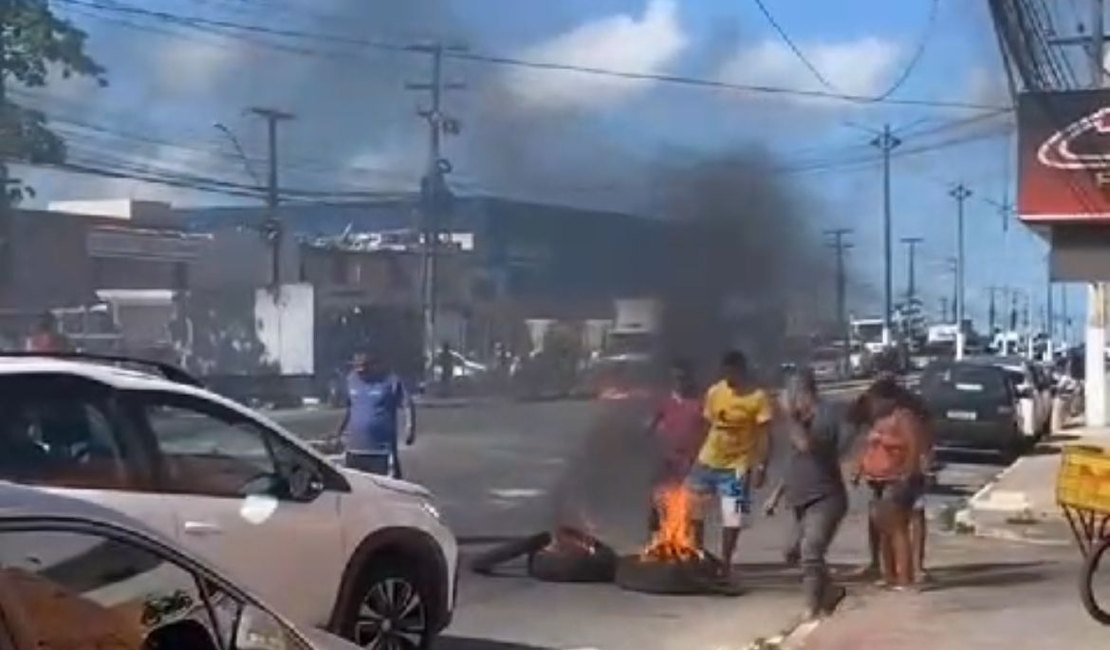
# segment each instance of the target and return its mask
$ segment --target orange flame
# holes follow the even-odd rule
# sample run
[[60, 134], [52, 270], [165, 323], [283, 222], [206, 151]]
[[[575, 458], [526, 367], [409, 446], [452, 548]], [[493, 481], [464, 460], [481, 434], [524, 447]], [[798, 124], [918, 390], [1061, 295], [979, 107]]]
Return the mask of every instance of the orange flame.
[[691, 524], [691, 494], [681, 484], [661, 487], [655, 494], [655, 506], [659, 513], [660, 525], [652, 540], [640, 555], [640, 560], [673, 561], [685, 561], [700, 558], [702, 554], [694, 542]]

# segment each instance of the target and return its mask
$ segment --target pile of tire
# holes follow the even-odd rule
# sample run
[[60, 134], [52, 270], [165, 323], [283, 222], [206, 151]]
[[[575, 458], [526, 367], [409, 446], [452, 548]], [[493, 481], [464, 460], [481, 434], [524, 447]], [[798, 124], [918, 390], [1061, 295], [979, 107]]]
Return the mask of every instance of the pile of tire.
[[491, 576], [499, 566], [515, 559], [527, 556], [527, 572], [529, 576], [539, 580], [553, 582], [595, 583], [612, 582], [617, 572], [618, 555], [611, 547], [584, 533], [576, 533], [581, 539], [581, 544], [553, 544], [555, 537], [549, 531], [510, 541], [493, 548], [474, 558], [470, 565], [473, 572]]
[[613, 581], [617, 571], [618, 557], [614, 550], [600, 542], [596, 542], [590, 551], [580, 547], [548, 546], [530, 555], [528, 563], [528, 575], [539, 580], [553, 582], [594, 583], [607, 583]]
[[626, 556], [619, 558], [615, 579], [616, 585], [625, 590], [653, 594], [686, 595], [724, 594], [735, 595], [739, 592], [733, 587], [722, 583], [719, 577], [720, 563], [714, 556], [706, 555], [701, 557], [680, 561], [665, 561], [650, 559], [644, 559], [639, 556]]

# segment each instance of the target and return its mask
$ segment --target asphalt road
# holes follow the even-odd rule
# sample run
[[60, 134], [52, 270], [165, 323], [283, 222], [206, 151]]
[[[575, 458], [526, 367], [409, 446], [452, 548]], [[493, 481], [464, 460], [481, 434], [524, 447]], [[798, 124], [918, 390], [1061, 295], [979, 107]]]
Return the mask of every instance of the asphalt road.
[[[463, 545], [464, 558], [500, 540], [549, 529], [555, 521], [578, 523], [623, 552], [633, 552], [645, 542], [651, 451], [643, 429], [646, 414], [641, 407], [570, 401], [525, 404], [505, 402], [421, 410], [418, 444], [402, 451], [406, 477], [430, 488]], [[485, 650], [591, 648], [614, 650], [630, 648], [719, 649], [741, 647], [755, 637], [774, 634], [789, 625], [800, 606], [797, 573], [780, 566], [787, 521], [781, 514], [773, 519], [755, 515], [742, 536], [737, 559], [747, 593], [737, 598], [707, 597], [670, 598], [623, 592], [612, 586], [555, 585], [527, 579], [521, 567], [511, 567], [500, 577], [480, 577], [464, 570], [456, 619], [439, 646], [446, 650]], [[930, 509], [936, 511], [974, 492], [1001, 468], [987, 465], [951, 465], [940, 474], [940, 486], [930, 498]], [[833, 561], [853, 565], [865, 559], [865, 495], [857, 494], [833, 552]], [[341, 415], [334, 410], [275, 412], [274, 419], [308, 440], [322, 439], [334, 432]], [[768, 483], [779, 476], [784, 447], [778, 444]]]

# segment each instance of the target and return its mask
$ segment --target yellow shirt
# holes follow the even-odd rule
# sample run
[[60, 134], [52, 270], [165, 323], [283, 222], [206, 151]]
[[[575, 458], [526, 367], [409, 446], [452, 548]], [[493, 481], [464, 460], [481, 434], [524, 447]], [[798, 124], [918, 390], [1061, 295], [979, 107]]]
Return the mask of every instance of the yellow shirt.
[[708, 434], [698, 456], [698, 461], [705, 466], [716, 469], [734, 469], [745, 471], [753, 464], [761, 461], [767, 447], [767, 432], [760, 427], [772, 421], [772, 406], [766, 394], [761, 389], [753, 389], [745, 393], [738, 393], [723, 380], [709, 387], [704, 400], [703, 415], [710, 426]]

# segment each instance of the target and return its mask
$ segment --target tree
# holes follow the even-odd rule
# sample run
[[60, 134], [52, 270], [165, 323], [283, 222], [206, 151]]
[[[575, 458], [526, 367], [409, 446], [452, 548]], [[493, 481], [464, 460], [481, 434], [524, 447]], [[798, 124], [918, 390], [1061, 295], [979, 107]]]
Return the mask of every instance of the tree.
[[[77, 76], [94, 78], [101, 86], [107, 85], [104, 68], [85, 52], [87, 34], [68, 21], [55, 15], [48, 0], [0, 0], [0, 159], [0, 181], [8, 186], [6, 163], [19, 162], [34, 164], [60, 164], [66, 161], [66, 147], [62, 138], [48, 127], [46, 117], [41, 111], [21, 106], [8, 100], [5, 90], [9, 81], [29, 89], [47, 86], [52, 72], [58, 72], [63, 79]], [[6, 196], [0, 193], [0, 200], [18, 201], [34, 190], [18, 183], [8, 187]]]

